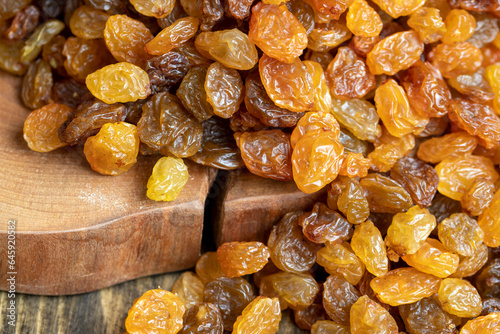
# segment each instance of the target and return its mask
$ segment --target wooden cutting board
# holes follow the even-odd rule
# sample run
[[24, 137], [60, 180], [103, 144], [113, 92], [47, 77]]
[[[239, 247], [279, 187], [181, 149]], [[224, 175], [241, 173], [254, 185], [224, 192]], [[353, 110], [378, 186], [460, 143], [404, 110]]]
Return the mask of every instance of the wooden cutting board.
[[[0, 72], [0, 211], [0, 290], [9, 290], [6, 279], [10, 272], [15, 272], [17, 292], [47, 295], [60, 295], [82, 293], [96, 290], [139, 277], [181, 270], [193, 267], [199, 255], [204, 230], [205, 245], [212, 248], [224, 242], [250, 240], [266, 241], [271, 228], [286, 212], [298, 210], [308, 210], [324, 196], [324, 192], [308, 195], [299, 191], [293, 182], [282, 182], [261, 178], [243, 170], [217, 173], [214, 169], [203, 167], [187, 161], [190, 179], [177, 199], [172, 203], [150, 201], [146, 196], [146, 184], [157, 158], [141, 156], [138, 163], [129, 171], [119, 176], [103, 176], [91, 170], [81, 150], [67, 147], [48, 153], [39, 153], [29, 150], [22, 136], [22, 126], [30, 110], [23, 107], [19, 97], [21, 79]], [[7, 256], [9, 221], [16, 221], [15, 266], [10, 270]], [[207, 197], [211, 201], [204, 207]]]
[[[214, 175], [214, 170], [187, 162], [190, 178], [177, 200], [171, 203], [150, 201], [146, 196], [146, 184], [157, 157], [140, 157], [140, 162], [129, 171], [119, 176], [103, 176], [91, 170], [82, 152], [74, 148], [63, 148], [47, 153], [39, 153], [29, 150], [22, 136], [22, 127], [29, 110], [23, 107], [19, 98], [21, 79], [0, 72], [0, 289], [7, 290], [7, 273], [16, 272], [16, 291], [26, 293], [52, 295], [81, 293], [102, 288], [137, 277], [189, 268], [193, 266], [199, 255], [203, 228], [204, 202]], [[15, 221], [15, 266], [11, 269], [7, 260], [7, 233], [9, 220]]]

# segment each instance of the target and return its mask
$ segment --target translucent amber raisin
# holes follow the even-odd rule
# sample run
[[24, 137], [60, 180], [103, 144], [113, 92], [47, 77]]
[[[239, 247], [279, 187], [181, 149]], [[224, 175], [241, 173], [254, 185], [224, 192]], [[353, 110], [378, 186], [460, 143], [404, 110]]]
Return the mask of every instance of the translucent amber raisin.
[[296, 126], [293, 131], [291, 137], [291, 144], [294, 148], [296, 144], [307, 132], [313, 132], [317, 130], [330, 131], [337, 135], [340, 133], [339, 126], [336, 120], [331, 113], [321, 112], [308, 112], [298, 121]]
[[111, 15], [103, 11], [98, 10], [87, 6], [81, 6], [75, 11], [71, 17], [69, 24], [72, 33], [76, 36], [81, 38], [90, 39], [96, 39], [104, 37], [104, 31], [106, 22]]
[[48, 152], [64, 146], [67, 145], [58, 138], [58, 131], [60, 127], [66, 120], [69, 115], [73, 110], [69, 107], [63, 104], [52, 103], [45, 106], [30, 113], [24, 122], [23, 135], [30, 149], [37, 152]]
[[188, 170], [182, 159], [170, 157], [163, 157], [158, 160], [153, 169], [152, 174], [148, 181], [147, 188], [147, 194], [148, 198], [158, 201], [171, 201], [175, 200], [186, 183], [189, 177]]
[[342, 212], [351, 224], [359, 224], [365, 221], [368, 217], [370, 212], [369, 209], [369, 205], [365, 195], [364, 189], [360, 185], [358, 181], [354, 178], [345, 178], [339, 177], [336, 181], [332, 182], [331, 187], [328, 191], [328, 206], [333, 209], [337, 209]]
[[145, 48], [146, 43], [153, 39], [153, 36], [149, 29], [141, 22], [131, 18], [126, 15], [114, 15], [107, 20], [104, 32], [104, 38], [107, 48], [116, 59], [121, 62], [129, 62], [142, 67], [146, 62], [148, 58]]
[[386, 247], [379, 231], [372, 222], [369, 220], [356, 226], [351, 242], [351, 246], [354, 252], [365, 265], [367, 270], [375, 276], [382, 276], [386, 274], [388, 270], [388, 261]]
[[185, 17], [177, 20], [172, 24], [164, 29], [151, 40], [146, 43], [144, 47], [147, 52], [152, 55], [162, 55], [181, 45], [195, 35], [198, 30], [199, 20], [193, 17]]
[[343, 156], [344, 150], [343, 145], [339, 143], [338, 138], [334, 133], [330, 131], [326, 132], [318, 130], [306, 133], [296, 144], [293, 150], [292, 157], [293, 177], [299, 189], [307, 193], [312, 193], [322, 188], [336, 178], [338, 174]]
[[197, 275], [190, 271], [186, 271], [180, 275], [180, 276], [175, 282], [172, 288], [172, 292], [178, 296], [182, 300], [184, 304], [188, 309], [203, 301], [203, 293], [204, 285], [201, 281]]
[[452, 155], [442, 160], [435, 168], [438, 174], [439, 179], [438, 190], [441, 193], [455, 200], [460, 201], [462, 198], [471, 187], [477, 178], [483, 178], [495, 182], [499, 176], [494, 167], [493, 163], [487, 158], [479, 156], [459, 154], [460, 155]]
[[193, 66], [184, 77], [179, 87], [176, 92], [176, 96], [180, 99], [184, 108], [194, 116], [200, 122], [210, 118], [214, 115], [214, 108], [209, 102], [206, 89], [205, 89], [207, 74], [207, 68], [203, 66]]
[[439, 181], [437, 173], [433, 167], [417, 159], [405, 157], [398, 160], [391, 170], [391, 178], [400, 183], [411, 196], [413, 200], [413, 202], [423, 207], [426, 206], [430, 206], [437, 189]]
[[401, 84], [405, 89], [409, 99], [410, 104], [418, 114], [424, 117], [441, 117], [447, 114], [450, 108], [451, 97], [451, 93], [439, 70], [429, 62], [417, 61], [414, 65], [403, 74]]
[[246, 18], [250, 15], [250, 10], [252, 6], [253, 2], [252, 0], [228, 0], [229, 13], [235, 18], [240, 20], [244, 20]]
[[430, 234], [436, 226], [436, 219], [427, 209], [414, 206], [404, 213], [399, 213], [394, 216], [392, 222], [387, 231], [386, 245], [400, 255], [413, 254], [419, 250], [423, 245]]
[[14, 16], [17, 12], [23, 9], [23, 7], [27, 6], [31, 1], [27, 0], [13, 1], [6, 0], [8, 1], [2, 1], [1, 4], [0, 18], [1, 20], [5, 20], [10, 18]]
[[228, 126], [228, 122], [218, 118], [212, 117], [202, 123], [203, 133], [200, 149], [197, 153], [189, 158], [199, 164], [200, 164], [226, 170], [236, 169], [244, 167], [244, 163], [241, 157], [240, 151], [235, 142], [232, 131]]
[[62, 53], [65, 57], [64, 63], [64, 67], [68, 74], [78, 81], [85, 82], [87, 76], [105, 66], [114, 62], [113, 58], [105, 48], [104, 42], [100, 39], [90, 40], [74, 37], [69, 37], [64, 44]]
[[452, 103], [452, 107], [449, 113], [450, 120], [460, 128], [477, 137], [480, 143], [488, 149], [490, 149], [500, 144], [500, 118], [490, 106], [484, 104], [476, 103], [463, 99], [455, 99]]
[[444, 22], [446, 26], [446, 32], [442, 38], [442, 42], [445, 43], [450, 44], [458, 42], [463, 42], [470, 38], [474, 32], [476, 28], [476, 21], [474, 17], [466, 11], [462, 9], [453, 9], [447, 14]]
[[439, 288], [438, 297], [443, 309], [449, 313], [464, 318], [470, 318], [478, 316], [481, 312], [482, 308], [482, 301], [476, 289], [472, 284], [465, 280], [454, 278], [448, 278], [441, 281]]
[[373, 48], [379, 41], [380, 43], [381, 38], [380, 36], [372, 37], [366, 37], [354, 36], [351, 40], [349, 44], [349, 48], [350, 47], [359, 55], [363, 57], [366, 57], [367, 55]]
[[[297, 326], [301, 329], [306, 330], [310, 330], [315, 323], [319, 321], [323, 321], [328, 318], [324, 309], [321, 302], [316, 301], [316, 302], [312, 304], [304, 310], [294, 310], [294, 321]], [[319, 296], [321, 297], [321, 293]]]
[[325, 21], [334, 21], [339, 19], [341, 14], [352, 4], [353, 0], [308, 0], [308, 1], [317, 13], [324, 17]]
[[357, 36], [368, 37], [374, 37], [379, 35], [383, 27], [383, 25], [379, 15], [365, 0], [355, 0], [351, 5], [348, 12], [346, 20], [347, 20], [347, 25], [349, 29], [353, 34]]
[[434, 333], [451, 334], [456, 333], [456, 328], [459, 318], [451, 315], [442, 309], [437, 298], [429, 297], [420, 300], [414, 303], [402, 305], [397, 308], [404, 322], [407, 331], [411, 334], [436, 334]]
[[288, 11], [287, 6], [268, 5], [261, 2], [252, 8], [252, 14], [250, 19], [248, 36], [252, 42], [258, 46], [265, 54], [282, 62], [291, 63], [299, 56], [300, 56], [307, 45], [307, 33], [301, 23], [293, 14]]
[[416, 113], [414, 109], [410, 105], [408, 97], [402, 87], [393, 79], [388, 79], [377, 88], [375, 94], [375, 101], [377, 112], [385, 126], [391, 135], [398, 137], [412, 133], [417, 133], [422, 130], [428, 122], [428, 118], [423, 117]]
[[180, 0], [180, 3], [186, 13], [190, 16], [195, 17], [199, 19], [201, 19], [202, 15], [201, 11], [203, 0]]
[[491, 65], [486, 68], [485, 75], [486, 79], [491, 87], [495, 95], [495, 97], [493, 101], [493, 107], [498, 115], [500, 112], [500, 65]]
[[500, 326], [500, 312], [494, 312], [482, 317], [478, 317], [472, 320], [470, 320], [464, 325], [460, 331], [460, 334], [498, 334]]
[[217, 255], [222, 271], [226, 277], [239, 277], [257, 272], [263, 268], [267, 263], [270, 256], [269, 251], [265, 245], [259, 242], [231, 242], [229, 243], [225, 243], [218, 247], [217, 251]]
[[483, 103], [490, 101], [495, 97], [495, 95], [490, 85], [484, 76], [485, 72], [483, 68], [480, 68], [478, 71], [470, 74], [465, 74], [459, 75], [448, 80], [448, 84], [464, 95], [470, 99], [474, 102]]
[[167, 92], [163, 92], [154, 95], [142, 107], [143, 112], [138, 123], [138, 131], [142, 142], [152, 149], [157, 150], [166, 155], [173, 155], [180, 158], [189, 157], [197, 153], [201, 146], [203, 131], [202, 125], [190, 114], [183, 108], [180, 100], [174, 95]]
[[460, 257], [460, 261], [457, 270], [450, 277], [458, 278], [469, 277], [474, 275], [487, 263], [488, 259], [488, 247], [482, 242], [478, 247], [477, 251], [473, 255], [469, 257]]
[[478, 223], [484, 233], [484, 242], [487, 246], [492, 247], [500, 247], [500, 213], [500, 191], [497, 191], [494, 196], [489, 207], [479, 216]]
[[439, 11], [440, 10], [436, 8], [426, 7], [422, 7], [411, 15], [407, 22], [408, 25], [416, 31], [417, 31], [422, 41], [426, 44], [433, 43], [439, 40], [446, 32], [446, 28]]
[[139, 67], [130, 63], [124, 62], [106, 66], [95, 72], [87, 76], [86, 81], [87, 89], [97, 98], [109, 104], [120, 102], [128, 102], [146, 98], [150, 93], [150, 85], [149, 78], [146, 72]]
[[207, 101], [213, 106], [215, 115], [225, 118], [229, 118], [238, 110], [243, 99], [243, 83], [239, 74], [236, 70], [230, 69], [215, 61], [208, 69], [204, 86], [207, 96]]
[[340, 123], [357, 137], [362, 140], [373, 141], [381, 135], [382, 131], [379, 122], [379, 115], [378, 115], [374, 105], [368, 101], [363, 99], [354, 99], [345, 101], [334, 99], [333, 100], [331, 112]]
[[302, 63], [306, 65], [307, 71], [311, 74], [313, 81], [313, 86], [315, 87], [313, 91], [314, 99], [314, 106], [309, 111], [327, 111], [331, 109], [332, 99], [330, 93], [330, 89], [328, 88], [325, 76], [324, 71], [320, 64], [316, 62], [307, 60]]
[[214, 303], [219, 308], [222, 315], [224, 327], [224, 331], [232, 331], [235, 321], [245, 308], [255, 297], [252, 286], [244, 279], [240, 277], [234, 278], [230, 278], [222, 277], [210, 282], [205, 285], [204, 294], [204, 302]]
[[311, 334], [350, 334], [351, 332], [349, 326], [346, 326], [340, 325], [332, 321], [328, 320], [323, 320], [315, 322], [311, 328]]
[[468, 42], [459, 42], [461, 43], [447, 44], [438, 44], [429, 54], [428, 58], [432, 63], [441, 73], [446, 78], [450, 78], [462, 74], [472, 73], [478, 70], [483, 60], [483, 56], [480, 49]]
[[188, 308], [183, 317], [183, 329], [177, 334], [222, 334], [224, 330], [221, 312], [217, 306], [211, 303], [198, 303]]
[[21, 97], [24, 105], [29, 108], [34, 109], [40, 108], [49, 103], [51, 98], [53, 83], [53, 79], [52, 70], [49, 64], [42, 59], [38, 59], [29, 66], [28, 70], [23, 79], [21, 91]]
[[0, 41], [0, 69], [12, 74], [17, 75], [21, 75], [25, 73], [27, 68], [26, 64], [20, 60], [20, 54], [21, 50], [24, 45], [24, 41], [20, 41], [15, 43], [5, 43]]
[[361, 296], [352, 306], [350, 312], [350, 323], [351, 333], [361, 334], [380, 333], [398, 333], [398, 328], [397, 323], [387, 310], [367, 296]]
[[409, 209], [413, 204], [411, 197], [408, 193], [400, 184], [393, 180], [380, 174], [372, 173], [360, 181], [360, 185], [364, 188], [367, 199], [370, 207], [370, 211], [375, 212], [383, 212], [394, 213], [403, 212]]
[[137, 162], [137, 156], [139, 152], [139, 138], [136, 126], [125, 122], [118, 123], [108, 123], [104, 125], [96, 135], [87, 139], [84, 148], [84, 153], [93, 170], [105, 175], [118, 175], [127, 171]]
[[305, 54], [304, 57], [305, 60], [313, 61], [318, 63], [319, 64], [320, 64], [324, 71], [325, 71], [330, 62], [332, 61], [334, 57], [332, 56], [330, 52], [319, 52], [308, 49]]
[[368, 146], [367, 142], [359, 139], [346, 129], [342, 127], [340, 130], [339, 141], [344, 147], [346, 153], [359, 153], [366, 157], [368, 151]]
[[391, 0], [375, 0], [374, 2], [384, 11], [394, 18], [397, 18], [401, 16], [407, 16], [413, 13], [425, 4], [425, 0], [411, 0], [407, 1]]
[[345, 154], [344, 153], [344, 157], [342, 161], [341, 167], [339, 171], [339, 175], [351, 177], [366, 177], [371, 166], [371, 160], [365, 157], [360, 153], [354, 153], [350, 152]]
[[291, 111], [287, 109], [278, 107], [271, 99], [268, 95], [263, 85], [258, 71], [252, 71], [245, 79], [245, 95], [244, 99], [246, 108], [250, 114], [258, 119], [265, 125], [277, 127], [292, 127], [296, 125], [298, 120], [305, 114]]
[[484, 234], [483, 232], [475, 220], [463, 213], [455, 213], [442, 221], [438, 226], [438, 235], [440, 240], [448, 250], [465, 257], [471, 257], [477, 252], [483, 240]]
[[[315, 25], [314, 16], [314, 11], [309, 4], [302, 0], [293, 0], [285, 2], [288, 9], [300, 22], [305, 29], [308, 35], [310, 34]], [[279, 1], [282, 2], [284, 1]]]
[[266, 130], [255, 132], [245, 132], [237, 139], [237, 143], [241, 151], [242, 158], [247, 168], [254, 174], [265, 177], [283, 181], [288, 181], [292, 179], [292, 166], [291, 162], [292, 152], [289, 136], [280, 130], [276, 129], [274, 130]]
[[375, 140], [375, 149], [367, 155], [371, 162], [371, 169], [381, 172], [387, 172], [395, 165], [398, 160], [409, 154], [415, 145], [415, 137], [411, 134], [404, 135], [400, 138], [393, 136], [387, 131], [386, 127], [382, 126], [382, 135]]
[[415, 31], [409, 30], [411, 31], [398, 32], [384, 39], [375, 45], [375, 47], [368, 53], [366, 61], [371, 73], [376, 75], [381, 74], [393, 75], [402, 70], [408, 69], [418, 60], [423, 51], [424, 45], [419, 36]]
[[317, 252], [317, 261], [319, 265], [323, 266], [328, 273], [332, 275], [339, 275], [345, 278], [350, 284], [355, 285], [359, 283], [365, 271], [365, 267], [363, 263], [354, 253], [349, 243], [345, 242], [341, 244], [328, 244]]
[[310, 109], [314, 106], [314, 89], [312, 76], [308, 71], [306, 67], [298, 57], [291, 63], [285, 63], [267, 56], [263, 55], [259, 62], [259, 70], [262, 81], [268, 95], [279, 107], [285, 108], [297, 112], [306, 111]]
[[225, 3], [220, 0], [203, 0], [201, 8], [201, 20], [200, 29], [203, 31], [209, 31], [211, 30], [224, 19], [224, 7]]
[[131, 0], [130, 2], [139, 13], [146, 16], [151, 16], [160, 19], [165, 17], [170, 14], [174, 7], [176, 0], [156, 0], [152, 1], [144, 0]]
[[327, 23], [317, 23], [314, 28], [309, 35], [308, 40], [308, 48], [315, 51], [320, 52], [325, 52], [329, 51], [338, 46], [352, 37], [352, 34], [348, 27], [347, 27], [345, 19], [343, 17], [339, 20], [332, 20]]
[[450, 252], [437, 240], [430, 238], [428, 238], [422, 246], [413, 254], [402, 255], [402, 258], [407, 264], [423, 272], [428, 273], [441, 278], [448, 277], [456, 271], [459, 263], [459, 256]]
[[447, 134], [441, 137], [430, 138], [422, 143], [419, 147], [417, 155], [420, 159], [433, 164], [438, 163], [449, 156], [456, 154], [469, 154], [473, 152], [477, 145], [477, 139], [465, 132], [458, 132]]
[[360, 292], [346, 280], [342, 277], [337, 275], [330, 275], [324, 284], [323, 297], [323, 305], [329, 317], [338, 324], [349, 326], [350, 311], [352, 306], [361, 296]]
[[304, 214], [299, 217], [299, 225], [302, 226], [302, 230], [305, 236], [311, 241], [317, 243], [323, 243], [328, 242], [332, 244], [341, 242], [349, 239], [352, 234], [352, 226], [338, 213], [330, 209], [322, 203], [316, 203], [312, 211]]
[[196, 264], [195, 269], [196, 273], [204, 285], [218, 278], [224, 276], [219, 261], [218, 261], [216, 252], [207, 252], [201, 255]]
[[59, 138], [70, 145], [76, 145], [85, 142], [87, 138], [96, 134], [97, 134], [101, 127], [107, 123], [114, 123], [124, 121], [126, 118], [126, 109], [124, 105], [118, 103], [110, 105], [103, 102], [97, 99], [90, 99], [81, 102], [69, 116], [67, 120], [61, 127], [59, 130]]
[[280, 302], [281, 310], [289, 307], [295, 310], [303, 310], [313, 303], [320, 289], [318, 284], [312, 276], [308, 273], [296, 273], [280, 272], [264, 277], [260, 283], [260, 294], [271, 297], [278, 297]]
[[254, 44], [251, 42], [246, 34], [237, 29], [233, 29], [229, 30], [222, 30], [211, 32], [203, 32], [196, 37], [195, 44], [196, 49], [204, 56], [214, 60], [218, 61], [227, 67], [239, 70], [248, 70], [254, 67], [258, 60], [258, 55]]
[[383, 302], [393, 306], [413, 303], [423, 298], [431, 296], [438, 291], [441, 279], [429, 274], [421, 272], [414, 268], [399, 268], [389, 271], [385, 276], [373, 278], [370, 284], [371, 288], [373, 289], [379, 299]]
[[270, 234], [267, 245], [270, 251], [272, 262], [280, 269], [288, 272], [299, 273], [311, 269], [315, 262], [316, 258], [316, 252], [321, 246], [310, 241], [303, 235], [302, 230], [298, 223], [299, 216], [304, 212], [292, 212], [288, 213], [282, 218], [278, 224], [274, 226]]
[[350, 47], [342, 47], [338, 49], [337, 54], [334, 59], [329, 65], [325, 73], [331, 93], [335, 98], [348, 100], [349, 99], [360, 98], [367, 94], [370, 90], [374, 89], [376, 84], [374, 75], [370, 73], [363, 59], [356, 54]]
[[246, 306], [241, 315], [236, 320], [234, 324], [232, 333], [237, 334], [250, 334], [254, 333], [265, 334], [273, 334], [277, 332], [281, 318], [279, 302], [277, 298], [270, 298], [259, 296]]
[[137, 334], [147, 332], [162, 332], [166, 334], [175, 334], [182, 328], [185, 309], [183, 302], [174, 294], [168, 291], [157, 289], [148, 291], [135, 301], [133, 305], [130, 309], [127, 317], [125, 321], [125, 326], [128, 333]]

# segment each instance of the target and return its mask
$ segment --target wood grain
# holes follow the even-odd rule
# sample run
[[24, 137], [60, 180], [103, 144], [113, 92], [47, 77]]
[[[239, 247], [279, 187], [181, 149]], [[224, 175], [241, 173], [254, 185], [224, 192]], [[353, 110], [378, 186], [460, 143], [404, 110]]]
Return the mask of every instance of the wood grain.
[[313, 194], [305, 194], [297, 188], [294, 182], [283, 182], [262, 178], [244, 170], [239, 170], [227, 173], [227, 179], [223, 182], [220, 178], [215, 182], [214, 187], [219, 187], [220, 193], [216, 202], [217, 208], [213, 216], [214, 232], [217, 245], [232, 241], [259, 241], [266, 242], [272, 226], [286, 213], [298, 210], [310, 210], [316, 202], [324, 200], [326, 194], [325, 189]]
[[[48, 153], [38, 153], [29, 150], [22, 136], [23, 123], [29, 111], [22, 106], [19, 97], [21, 79], [0, 72], [0, 118], [0, 243], [0, 254], [7, 254], [7, 223], [11, 218], [16, 221], [16, 250], [17, 288], [19, 292], [48, 295], [71, 294], [92, 291], [138, 277], [184, 269], [193, 266], [200, 252], [204, 213], [204, 202], [214, 175], [211, 169], [187, 162], [190, 178], [177, 200], [171, 203], [150, 201], [146, 196], [146, 182], [158, 157], [140, 157], [140, 161], [128, 172], [119, 176], [103, 176], [91, 170], [81, 150], [67, 147]], [[6, 290], [7, 262], [3, 257], [0, 262], [0, 289]]]
[[[36, 296], [20, 294], [16, 295], [16, 303], [18, 307], [17, 319], [15, 328], [7, 324], [6, 311], [8, 300], [6, 292], [0, 292], [0, 332], [7, 334], [33, 334], [37, 333], [48, 334], [59, 333], [84, 334], [125, 334], [124, 322], [132, 302], [147, 290], [159, 287], [169, 290], [179, 275], [178, 273], [173, 273], [143, 278], [117, 285], [113, 287], [90, 293], [71, 296]], [[288, 311], [284, 311], [278, 334], [295, 334], [306, 333], [295, 326], [292, 319], [293, 315]]]

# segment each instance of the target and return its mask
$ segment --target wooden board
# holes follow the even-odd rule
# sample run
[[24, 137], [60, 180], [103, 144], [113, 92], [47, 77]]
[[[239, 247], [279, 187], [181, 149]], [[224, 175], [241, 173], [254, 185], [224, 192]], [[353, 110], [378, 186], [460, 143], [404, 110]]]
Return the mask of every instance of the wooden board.
[[192, 267], [199, 255], [203, 228], [204, 202], [214, 175], [213, 170], [187, 162], [191, 178], [176, 201], [171, 203], [153, 201], [146, 198], [146, 182], [158, 157], [140, 157], [140, 162], [129, 171], [119, 176], [102, 176], [91, 170], [82, 152], [73, 148], [64, 148], [48, 153], [38, 153], [29, 150], [22, 136], [23, 123], [29, 111], [20, 105], [19, 95], [21, 80], [0, 72], [0, 228], [0, 254], [7, 255], [7, 226], [9, 220], [16, 220], [16, 262], [14, 270], [10, 270], [5, 257], [0, 260], [0, 290], [7, 290], [6, 272], [17, 271], [16, 286], [18, 292], [49, 295], [72, 294], [95, 290], [138, 277], [184, 269]]
[[[0, 332], [8, 334], [12, 333], [29, 334], [41, 333], [45, 334], [68, 333], [117, 334], [126, 333], [124, 324], [127, 313], [134, 300], [139, 297], [147, 290], [159, 287], [169, 290], [179, 275], [177, 272], [138, 279], [94, 292], [85, 294], [70, 296], [37, 296], [18, 294], [16, 298], [17, 312], [16, 327], [8, 326], [6, 312], [9, 300], [6, 292], [0, 292]], [[307, 333], [298, 329], [293, 322], [289, 309], [283, 313], [278, 334], [296, 334]]]
[[324, 200], [326, 195], [325, 189], [312, 194], [305, 194], [297, 188], [294, 182], [284, 182], [258, 177], [245, 170], [240, 170], [227, 173], [225, 179], [218, 178], [213, 185], [221, 191], [217, 201], [217, 209], [214, 215], [214, 232], [217, 245], [232, 241], [259, 241], [266, 242], [272, 226], [286, 213], [299, 210], [310, 210], [316, 202]]

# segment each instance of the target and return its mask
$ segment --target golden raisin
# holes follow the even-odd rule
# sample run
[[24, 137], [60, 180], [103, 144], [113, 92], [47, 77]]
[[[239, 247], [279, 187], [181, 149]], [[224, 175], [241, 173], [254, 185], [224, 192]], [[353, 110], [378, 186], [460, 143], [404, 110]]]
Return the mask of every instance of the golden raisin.
[[147, 183], [147, 197], [156, 201], [171, 201], [175, 200], [184, 186], [187, 182], [189, 177], [188, 170], [182, 159], [170, 157], [163, 157], [158, 160], [153, 169], [152, 174]]

